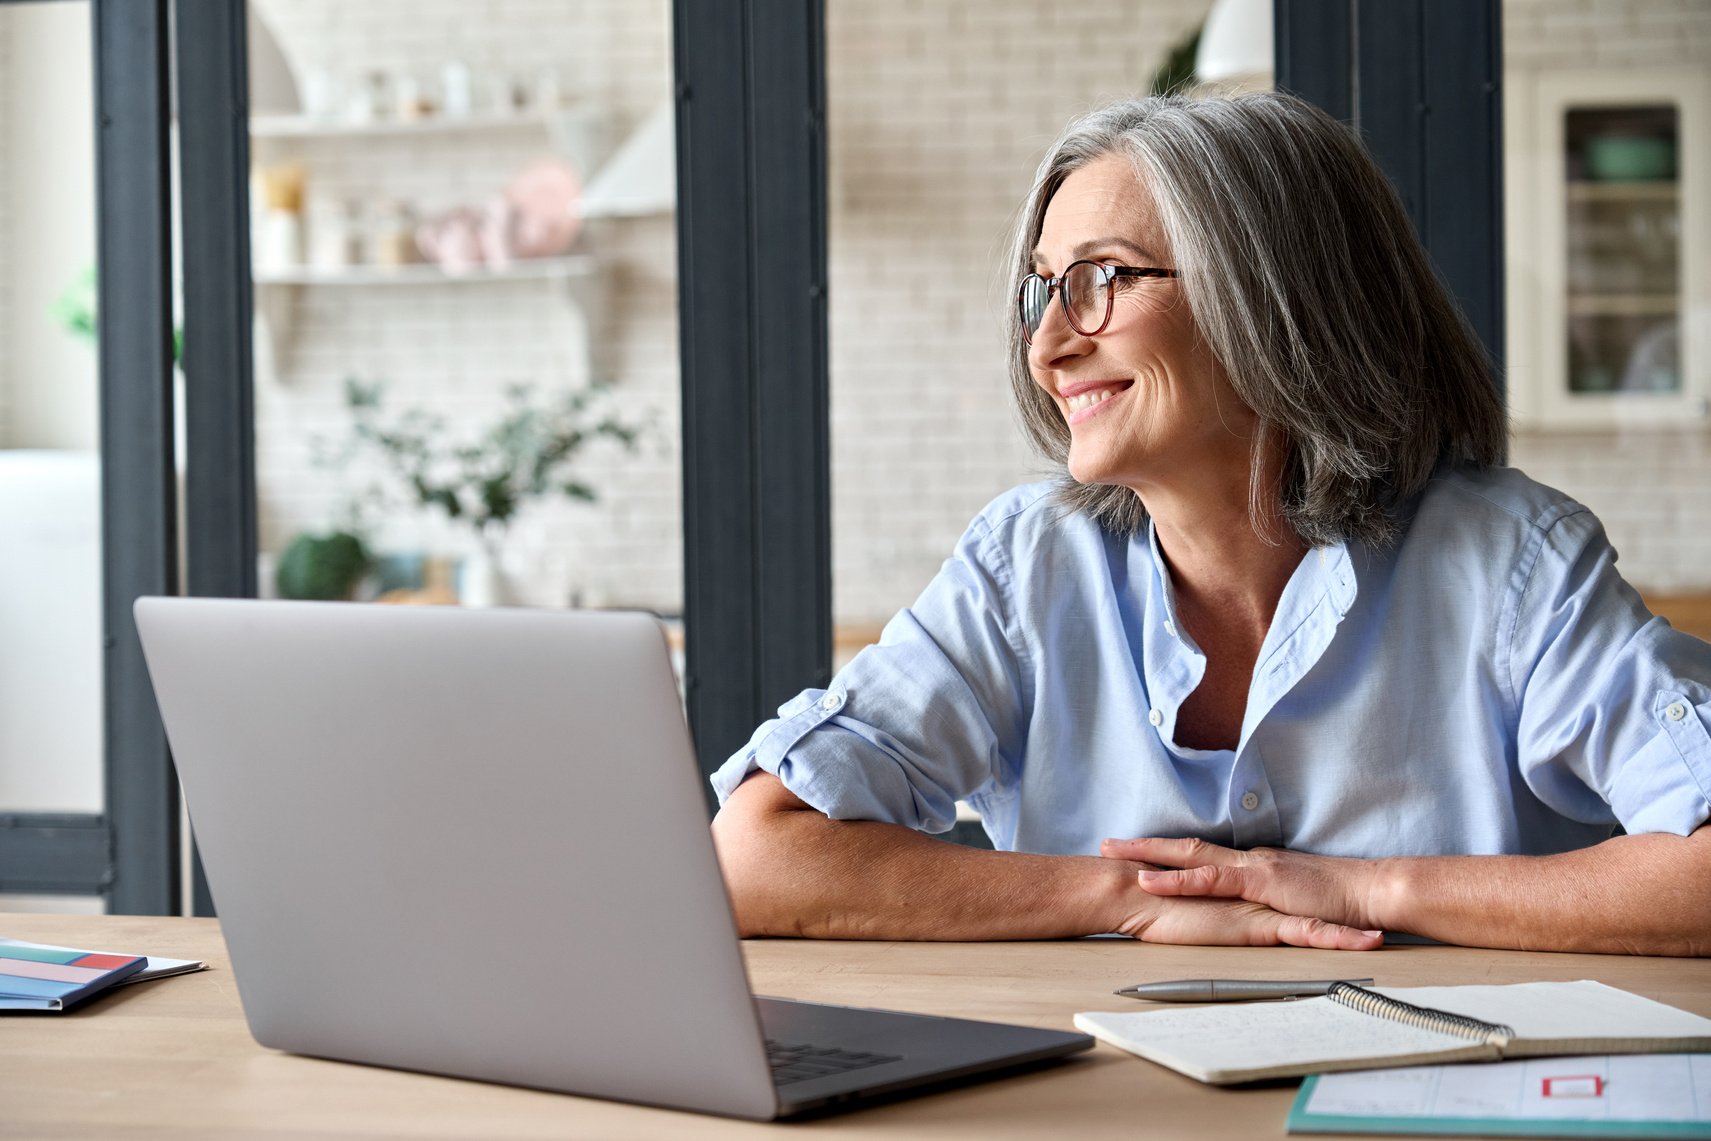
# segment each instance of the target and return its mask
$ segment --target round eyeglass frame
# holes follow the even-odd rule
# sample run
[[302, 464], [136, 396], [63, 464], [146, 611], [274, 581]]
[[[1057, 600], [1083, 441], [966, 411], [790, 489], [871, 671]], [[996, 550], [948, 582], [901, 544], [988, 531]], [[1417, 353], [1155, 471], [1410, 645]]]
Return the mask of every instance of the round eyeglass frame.
[[[1113, 312], [1115, 292], [1111, 287], [1114, 280], [1120, 277], [1151, 278], [1178, 278], [1179, 271], [1160, 267], [1140, 267], [1116, 265], [1084, 259], [1070, 263], [1061, 275], [1048, 278], [1032, 271], [1021, 280], [1016, 296], [1017, 311], [1024, 342], [1031, 346], [1033, 333], [1028, 326], [1027, 295], [1031, 281], [1041, 282], [1046, 290], [1046, 303], [1041, 309], [1041, 324], [1055, 292], [1071, 329], [1082, 336], [1091, 337], [1102, 333], [1109, 323]], [[1066, 280], [1077, 267], [1084, 265], [1091, 266], [1100, 273], [1100, 286], [1104, 289], [1106, 301], [1104, 314], [1097, 327], [1085, 330], [1076, 320], [1068, 298]]]

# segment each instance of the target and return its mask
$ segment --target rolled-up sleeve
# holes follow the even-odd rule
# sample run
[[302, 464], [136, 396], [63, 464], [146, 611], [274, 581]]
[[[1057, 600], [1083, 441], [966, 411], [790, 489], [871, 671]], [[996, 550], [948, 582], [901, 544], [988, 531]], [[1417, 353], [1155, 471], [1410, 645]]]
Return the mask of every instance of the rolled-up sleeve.
[[1707, 821], [1711, 808], [1711, 645], [1675, 630], [1651, 613], [1615, 569], [1616, 555], [1595, 517], [1581, 509], [1544, 528], [1515, 577], [1519, 588], [1511, 620], [1510, 679], [1517, 705], [1517, 761], [1524, 780], [1542, 800], [1564, 815], [1587, 822], [1612, 816], [1630, 833], [1667, 832], [1685, 836]]
[[721, 804], [749, 773], [758, 770], [774, 774], [796, 796], [833, 819], [877, 820], [931, 832], [946, 832], [955, 822], [955, 802], [1007, 781], [1019, 763], [1029, 698], [1020, 631], [1014, 621], [1012, 568], [985, 516], [977, 520], [916, 603], [889, 621], [878, 644], [865, 649], [822, 690], [811, 688], [790, 701], [711, 777]]

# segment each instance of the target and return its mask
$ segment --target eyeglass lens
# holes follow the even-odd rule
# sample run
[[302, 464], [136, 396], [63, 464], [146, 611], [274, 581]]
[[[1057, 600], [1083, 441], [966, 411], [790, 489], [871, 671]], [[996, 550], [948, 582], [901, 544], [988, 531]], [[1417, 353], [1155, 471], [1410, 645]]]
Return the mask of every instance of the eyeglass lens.
[[[1110, 300], [1109, 276], [1100, 265], [1090, 262], [1077, 262], [1070, 266], [1057, 288], [1063, 290], [1063, 304], [1071, 326], [1078, 334], [1089, 335], [1098, 332], [1105, 322]], [[1030, 342], [1042, 324], [1051, 301], [1051, 287], [1046, 279], [1036, 275], [1029, 275], [1024, 281], [1019, 299], [1019, 305], [1025, 333]]]

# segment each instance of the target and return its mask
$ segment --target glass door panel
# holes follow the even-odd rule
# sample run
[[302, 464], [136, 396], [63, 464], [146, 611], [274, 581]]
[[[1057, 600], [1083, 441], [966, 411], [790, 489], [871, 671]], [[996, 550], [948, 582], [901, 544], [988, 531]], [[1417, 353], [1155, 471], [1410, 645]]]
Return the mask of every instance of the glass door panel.
[[1568, 267], [1568, 385], [1570, 392], [1680, 392], [1682, 382], [1680, 367], [1680, 201], [1676, 170], [1680, 118], [1674, 106], [1573, 108], [1565, 117]]
[[354, 13], [338, 0], [251, 0], [252, 267], [255, 278], [258, 503], [262, 594], [481, 605], [641, 607], [674, 617], [682, 607], [670, 6], [665, 0], [616, 6], [569, 2], [511, 5], [477, 16], [460, 7]]
[[[0, 814], [91, 817], [104, 811], [100, 475], [97, 361], [95, 346], [95, 140], [90, 8], [85, 2], [0, 5], [0, 552]], [[102, 910], [99, 895], [60, 896], [0, 893], [0, 910]], [[0, 867], [0, 883], [11, 880], [11, 870]]]
[[[1105, 0], [1065, 8], [1006, 0], [974, 6], [831, 0], [826, 8], [830, 194], [829, 231], [835, 666], [877, 637], [880, 626], [921, 591], [980, 508], [1009, 486], [1042, 477], [1014, 422], [1003, 347], [1009, 225], [1048, 146], [1074, 114], [1103, 102], [1147, 92], [1157, 78], [1191, 79], [1194, 38], [1212, 7], [1210, 0], [1182, 3]], [[1268, 86], [1269, 76], [1242, 75], [1248, 86]], [[1222, 53], [1219, 79], [1235, 77]], [[1269, 35], [1258, 53], [1269, 71]]]

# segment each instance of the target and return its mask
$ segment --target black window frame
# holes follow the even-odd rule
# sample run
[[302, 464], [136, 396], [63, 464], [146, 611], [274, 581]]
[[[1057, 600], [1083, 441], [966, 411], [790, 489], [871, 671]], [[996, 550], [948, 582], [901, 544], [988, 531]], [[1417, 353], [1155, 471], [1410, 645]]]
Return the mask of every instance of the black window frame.
[[1500, 387], [1506, 358], [1504, 292], [1502, 0], [1274, 0], [1275, 84], [1302, 96], [1354, 126], [1398, 191], [1435, 267], [1463, 308], [1494, 364]]

